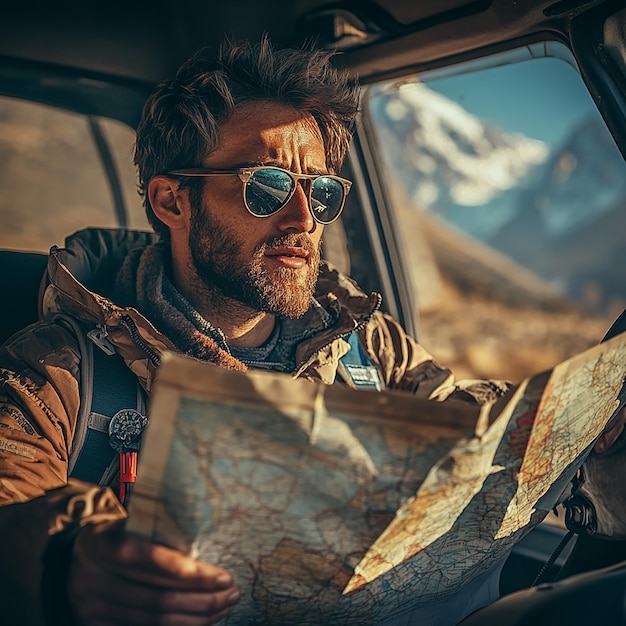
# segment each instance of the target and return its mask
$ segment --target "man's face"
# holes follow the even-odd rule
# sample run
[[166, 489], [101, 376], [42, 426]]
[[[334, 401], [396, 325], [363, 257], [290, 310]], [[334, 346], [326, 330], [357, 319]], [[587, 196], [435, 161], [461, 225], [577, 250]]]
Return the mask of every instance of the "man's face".
[[[240, 177], [234, 176], [206, 177], [201, 202], [192, 204], [189, 245], [193, 269], [211, 293], [226, 296], [254, 310], [298, 318], [309, 308], [317, 280], [320, 260], [320, 245], [323, 227], [313, 220], [308, 206], [307, 191], [300, 185], [286, 206], [276, 214], [263, 218], [252, 216], [245, 207]], [[317, 126], [313, 119], [282, 105], [263, 102], [240, 106], [231, 119], [221, 128], [219, 149], [210, 155], [202, 165], [214, 169], [229, 169], [258, 165], [273, 165], [299, 173], [311, 174], [326, 173], [324, 146]]]

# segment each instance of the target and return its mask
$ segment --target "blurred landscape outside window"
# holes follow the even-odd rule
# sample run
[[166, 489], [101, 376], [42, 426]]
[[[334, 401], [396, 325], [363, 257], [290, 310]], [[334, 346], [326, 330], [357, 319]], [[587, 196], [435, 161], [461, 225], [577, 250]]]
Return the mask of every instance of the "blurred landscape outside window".
[[109, 150], [119, 178], [120, 190], [126, 210], [126, 220], [129, 227], [149, 229], [137, 188], [137, 179], [132, 159], [134, 136], [133, 129], [117, 121], [101, 118], [90, 120], [87, 116], [13, 98], [0, 97], [0, 218], [0, 248], [47, 252], [53, 244], [62, 245], [66, 236], [86, 226], [115, 227], [120, 225], [106, 171], [91, 127], [96, 124]]
[[420, 310], [421, 342], [443, 363], [461, 377], [498, 377], [515, 381], [552, 366], [600, 341], [612, 321], [626, 307], [626, 165], [564, 45], [543, 43], [429, 74], [367, 87], [364, 96], [364, 121], [374, 132], [386, 193], [392, 206], [392, 218], [403, 255], [409, 264]]

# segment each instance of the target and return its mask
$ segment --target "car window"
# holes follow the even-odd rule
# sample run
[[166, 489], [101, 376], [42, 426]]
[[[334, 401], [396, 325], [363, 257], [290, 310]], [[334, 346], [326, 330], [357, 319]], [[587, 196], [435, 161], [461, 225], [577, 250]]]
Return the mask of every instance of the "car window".
[[[0, 97], [0, 217], [2, 224], [0, 231], [0, 247], [25, 250], [46, 251], [54, 244], [62, 244], [66, 235], [86, 226], [112, 227], [122, 225], [141, 228], [148, 227], [137, 191], [135, 169], [132, 163], [133, 130], [120, 122], [87, 116], [13, 98]], [[116, 193], [111, 186], [102, 152], [104, 148], [119, 183]], [[115, 193], [121, 196], [116, 208]]]
[[626, 305], [626, 248], [623, 243], [626, 221], [626, 165], [564, 46], [552, 43], [540, 44], [438, 71], [375, 85], [364, 92], [364, 119], [375, 138], [375, 153], [402, 256], [411, 271], [411, 286], [419, 303], [420, 341], [459, 376], [519, 379], [549, 367], [599, 341], [613, 319]]

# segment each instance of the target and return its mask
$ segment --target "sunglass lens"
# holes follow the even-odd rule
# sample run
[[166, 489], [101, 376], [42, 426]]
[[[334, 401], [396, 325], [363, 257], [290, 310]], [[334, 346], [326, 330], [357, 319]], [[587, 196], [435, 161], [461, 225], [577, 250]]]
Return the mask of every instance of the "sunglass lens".
[[293, 186], [293, 180], [287, 173], [277, 169], [268, 168], [256, 170], [249, 179], [245, 187], [245, 197], [248, 208], [252, 214], [262, 217], [270, 215], [282, 208], [289, 197]]
[[345, 194], [344, 186], [337, 180], [332, 177], [321, 176], [314, 180], [311, 192], [312, 208], [314, 216], [320, 223], [331, 223], [339, 214], [343, 206]]

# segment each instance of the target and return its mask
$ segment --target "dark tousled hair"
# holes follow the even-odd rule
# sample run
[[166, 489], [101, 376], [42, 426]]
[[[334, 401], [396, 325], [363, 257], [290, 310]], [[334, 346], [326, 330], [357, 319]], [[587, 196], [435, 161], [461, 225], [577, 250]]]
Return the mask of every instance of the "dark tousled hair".
[[[311, 43], [299, 48], [276, 49], [266, 36], [258, 44], [226, 42], [221, 46], [217, 57], [211, 58], [207, 49], [201, 49], [182, 65], [174, 78], [158, 85], [145, 103], [137, 130], [134, 159], [139, 171], [139, 192], [143, 197], [148, 219], [161, 238], [169, 239], [169, 230], [154, 214], [146, 193], [148, 184], [154, 176], [176, 169], [201, 166], [204, 159], [219, 146], [220, 125], [227, 121], [238, 105], [255, 101], [270, 101], [289, 106], [312, 116], [318, 124], [324, 144], [327, 168], [336, 173], [340, 170], [355, 128], [359, 91], [357, 83], [348, 73], [333, 66], [330, 60], [334, 53], [317, 49]], [[202, 179], [185, 178], [180, 185], [194, 191], [194, 185], [202, 184]]]

